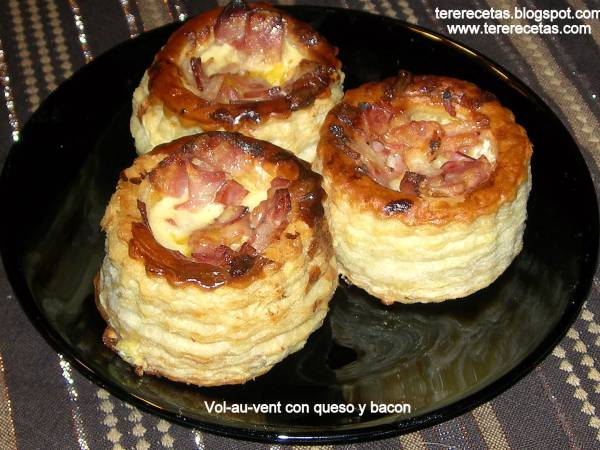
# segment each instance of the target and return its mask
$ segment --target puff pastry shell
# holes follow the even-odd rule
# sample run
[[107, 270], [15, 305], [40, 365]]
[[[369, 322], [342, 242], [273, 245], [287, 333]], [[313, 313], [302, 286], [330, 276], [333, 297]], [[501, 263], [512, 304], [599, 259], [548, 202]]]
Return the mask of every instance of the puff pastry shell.
[[172, 35], [145, 74], [133, 97], [133, 113], [131, 119], [131, 130], [138, 153], [143, 154], [157, 145], [185, 135], [214, 130], [237, 131], [275, 144], [291, 151], [303, 159], [312, 162], [319, 137], [319, 129], [328, 110], [341, 99], [343, 75], [340, 62], [336, 57], [338, 50], [307, 25], [266, 3], [248, 4], [244, 1], [234, 0], [224, 8], [214, 9], [189, 20]]
[[402, 71], [398, 76], [376, 83], [369, 83], [346, 93], [342, 103], [329, 113], [322, 128], [316, 167], [323, 175], [327, 197], [325, 208], [332, 235], [340, 273], [348, 280], [387, 303], [437, 302], [466, 296], [489, 285], [506, 269], [522, 248], [528, 195], [531, 187], [530, 162], [532, 147], [523, 128], [515, 123], [513, 114], [499, 103], [494, 96], [465, 81], [435, 76], [414, 76]]
[[[289, 354], [300, 349], [310, 334], [321, 325], [328, 308], [328, 303], [337, 285], [337, 273], [329, 233], [323, 215], [320, 177], [290, 153], [268, 143], [245, 137], [236, 133], [214, 132], [183, 138], [162, 146], [136, 159], [133, 165], [124, 171], [102, 221], [106, 236], [106, 256], [96, 281], [97, 307], [108, 324], [103, 341], [140, 373], [158, 374], [173, 380], [205, 386], [242, 383], [264, 373]], [[198, 208], [199, 201], [204, 209], [217, 206], [225, 212], [199, 232], [190, 255], [186, 250], [167, 248], [180, 241], [160, 244], [155, 237], [162, 220], [171, 223], [180, 220], [181, 209]], [[252, 209], [243, 206], [239, 213], [234, 203], [245, 204], [250, 193], [236, 185], [246, 185], [257, 177], [266, 180], [267, 190]], [[250, 238], [234, 233], [225, 239], [248, 239], [240, 248], [227, 240], [228, 247], [211, 240], [229, 225], [244, 222]], [[160, 203], [172, 198], [174, 189], [194, 204], [180, 202], [170, 210], [174, 216], [153, 218]], [[219, 179], [220, 187], [208, 192], [192, 193], [195, 189], [208, 189], [206, 179]], [[218, 224], [228, 207], [237, 214]], [[193, 177], [199, 175], [205, 177], [200, 185], [195, 185]], [[227, 182], [222, 178], [228, 167]]]

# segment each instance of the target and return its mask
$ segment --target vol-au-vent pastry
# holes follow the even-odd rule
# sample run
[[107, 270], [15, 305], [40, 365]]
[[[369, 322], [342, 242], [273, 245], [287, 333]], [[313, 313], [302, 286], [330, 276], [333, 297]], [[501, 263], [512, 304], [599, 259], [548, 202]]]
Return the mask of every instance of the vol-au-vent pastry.
[[134, 93], [131, 130], [138, 153], [143, 154], [157, 145], [179, 137], [205, 131], [220, 130], [237, 131], [275, 144], [291, 151], [304, 160], [312, 163], [319, 138], [319, 129], [327, 112], [341, 99], [343, 75], [340, 62], [336, 57], [338, 50], [306, 24], [265, 3], [247, 3], [242, 0], [234, 0], [226, 6], [206, 12], [188, 21], [177, 30], [158, 54]]
[[513, 114], [499, 103], [493, 95], [468, 82], [441, 76], [414, 76], [402, 71], [398, 76], [376, 83], [369, 83], [346, 93], [342, 102], [329, 113], [322, 128], [315, 167], [322, 171], [327, 198], [325, 205], [340, 272], [346, 279], [387, 303], [437, 302], [466, 296], [492, 283], [509, 265], [522, 248], [528, 195], [531, 187], [530, 162], [532, 147], [524, 129], [515, 123]]
[[311, 333], [321, 325], [337, 283], [335, 258], [321, 202], [324, 194], [320, 185], [320, 177], [292, 154], [269, 143], [228, 132], [211, 132], [177, 139], [137, 158], [131, 167], [124, 170], [101, 223], [106, 235], [106, 255], [96, 281], [96, 304], [107, 324], [103, 341], [140, 373], [156, 374], [175, 380], [204, 386], [242, 383], [264, 373], [287, 355], [300, 349]]

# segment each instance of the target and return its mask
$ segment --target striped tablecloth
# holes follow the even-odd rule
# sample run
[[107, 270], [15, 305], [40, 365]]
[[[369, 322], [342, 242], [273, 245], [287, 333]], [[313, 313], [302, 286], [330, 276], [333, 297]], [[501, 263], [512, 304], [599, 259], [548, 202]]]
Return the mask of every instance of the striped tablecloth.
[[[246, 443], [183, 428], [141, 412], [99, 388], [73, 370], [69, 363], [54, 352], [34, 329], [21, 310], [2, 269], [0, 273], [0, 449], [63, 449], [156, 448], [195, 449], [282, 448], [286, 446]], [[450, 448], [583, 449], [600, 448], [600, 360], [599, 289], [596, 275], [592, 292], [579, 318], [561, 343], [545, 361], [528, 376], [496, 399], [456, 419], [426, 430], [378, 442], [341, 446], [347, 448]], [[0, 157], [3, 162], [11, 144], [19, 135], [19, 130], [44, 98], [75, 70], [118, 43], [173, 20], [180, 20], [215, 5], [216, 1], [190, 0], [3, 0], [0, 16]], [[596, 185], [600, 179], [596, 163], [600, 160], [600, 24], [597, 19], [570, 22], [589, 25], [589, 33], [576, 35], [462, 34], [453, 37], [485, 54], [510, 70], [541, 96], [560, 117], [572, 133], [583, 151]], [[600, 9], [600, 2], [579, 0], [534, 2], [530, 0], [478, 0], [437, 3], [433, 0], [357, 1], [332, 0], [324, 2], [306, 1], [302, 3], [323, 4], [365, 10], [402, 19], [448, 35], [447, 24], [482, 23], [477, 21], [437, 20], [435, 7], [477, 10], [525, 8]], [[491, 23], [527, 23], [513, 19], [487, 21]]]

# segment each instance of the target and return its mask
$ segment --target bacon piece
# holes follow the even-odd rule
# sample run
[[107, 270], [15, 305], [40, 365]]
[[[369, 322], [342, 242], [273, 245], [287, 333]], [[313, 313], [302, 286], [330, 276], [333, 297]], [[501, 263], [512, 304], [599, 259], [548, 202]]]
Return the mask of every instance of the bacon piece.
[[361, 111], [364, 125], [364, 130], [367, 136], [374, 137], [383, 133], [389, 124], [393, 116], [392, 111], [387, 107], [375, 103], [371, 105], [371, 107]]
[[285, 25], [282, 16], [277, 12], [266, 10], [254, 9], [248, 15], [248, 19], [246, 23], [246, 30], [244, 40], [243, 49], [252, 55], [260, 55], [261, 59], [269, 63], [278, 62], [281, 58], [283, 43], [283, 39], [285, 32]]
[[447, 155], [454, 155], [457, 153], [467, 154], [471, 148], [481, 143], [482, 139], [476, 132], [470, 132], [466, 133], [462, 133], [451, 136], [446, 136], [441, 142], [439, 153]]
[[426, 152], [429, 152], [429, 145], [432, 140], [445, 133], [439, 123], [432, 121], [411, 121], [407, 123], [393, 128], [386, 132], [384, 136], [384, 142], [387, 147], [393, 150], [400, 150], [410, 148], [417, 149], [421, 149]]
[[188, 200], [185, 202], [176, 206], [176, 209], [190, 209], [202, 207], [214, 201], [216, 193], [226, 181], [226, 176], [224, 172], [210, 172], [202, 171], [192, 164], [187, 164], [188, 186]]
[[219, 267], [230, 263], [236, 252], [224, 245], [215, 244], [207, 241], [198, 246], [196, 251], [192, 252], [191, 256], [198, 262], [208, 264]]
[[401, 181], [400, 186], [400, 191], [413, 195], [418, 196], [420, 195], [420, 184], [425, 178], [424, 176], [410, 171], [406, 171]]
[[413, 81], [414, 78], [412, 73], [401, 69], [394, 83], [393, 87], [394, 95], [397, 96], [403, 95], [407, 88]]
[[276, 189], [273, 194], [254, 209], [251, 215], [251, 222], [255, 228], [255, 232], [254, 236], [249, 242], [260, 254], [269, 244], [273, 240], [283, 231], [289, 220], [289, 214], [291, 210], [291, 200], [289, 191], [285, 189]]
[[[233, 245], [240, 245], [245, 241], [252, 238], [254, 234], [250, 224], [250, 217], [247, 213], [247, 208], [225, 211], [213, 224], [193, 232], [190, 236], [188, 242], [192, 254], [204, 255], [208, 255], [215, 250], [218, 245], [225, 245], [229, 247]], [[232, 216], [228, 217], [230, 213]]]
[[241, 184], [234, 180], [230, 179], [223, 184], [217, 193], [215, 197], [215, 201], [227, 205], [240, 205], [242, 201], [249, 191], [244, 188]]
[[233, 103], [238, 101], [255, 100], [262, 100], [270, 97], [268, 92], [271, 87], [268, 83], [257, 78], [253, 78], [246, 75], [226, 74], [220, 89], [216, 96], [215, 101], [222, 103]]
[[252, 158], [237, 146], [233, 145], [226, 141], [217, 141], [215, 145], [210, 147], [204, 152], [195, 157], [206, 165], [215, 168], [212, 170], [217, 170], [225, 172], [235, 177], [249, 170], [252, 166]]
[[201, 59], [193, 56], [190, 60], [190, 65], [191, 71], [198, 89], [203, 90], [205, 83], [205, 75], [202, 66]]
[[188, 187], [187, 164], [185, 160], [178, 158], [175, 159], [167, 158], [161, 162], [157, 168], [150, 172], [149, 178], [153, 187], [169, 196], [175, 197], [179, 197], [183, 195]]
[[217, 223], [223, 225], [228, 225], [240, 219], [246, 215], [249, 211], [248, 207], [241, 205], [236, 206], [227, 206], [221, 214], [216, 220]]
[[225, 7], [215, 23], [214, 32], [217, 42], [229, 44], [248, 55], [259, 57], [266, 62], [275, 62], [280, 60], [283, 46], [283, 40], [285, 33], [285, 24], [282, 16], [274, 11], [262, 9], [250, 9], [244, 1], [234, 0]]
[[257, 101], [270, 99], [276, 96], [281, 95], [280, 88], [273, 88], [265, 81], [258, 79], [248, 79], [244, 76], [244, 81], [239, 85], [240, 93], [244, 100], [253, 100]]
[[245, 1], [241, 0], [233, 0], [225, 6], [216, 21], [214, 28], [214, 32], [217, 42], [222, 43], [227, 43], [237, 48], [243, 46], [244, 38], [246, 31], [246, 25], [248, 17], [249, 8]]
[[400, 153], [407, 168], [412, 172], [419, 173], [428, 176], [433, 176], [438, 175], [440, 171], [432, 165], [432, 161], [435, 157], [435, 152], [431, 152], [431, 141], [437, 138], [443, 132], [438, 123], [430, 121], [412, 121], [401, 126], [396, 127], [389, 131], [385, 136], [386, 146], [393, 151]]
[[276, 177], [271, 180], [270, 189], [275, 189], [273, 190], [282, 189], [286, 189], [290, 186], [291, 182], [289, 179], [281, 177]]
[[438, 196], [447, 196], [462, 195], [470, 192], [489, 179], [494, 169], [485, 156], [483, 156], [478, 159], [448, 161], [442, 167], [442, 175], [428, 179], [424, 182], [423, 191], [427, 191], [429, 195]]

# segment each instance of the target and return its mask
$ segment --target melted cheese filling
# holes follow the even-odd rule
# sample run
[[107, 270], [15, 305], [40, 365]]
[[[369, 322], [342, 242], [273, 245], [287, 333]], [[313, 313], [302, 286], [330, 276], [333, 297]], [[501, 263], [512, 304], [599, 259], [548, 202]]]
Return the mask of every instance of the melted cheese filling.
[[[496, 157], [491, 147], [491, 143], [489, 139], [483, 139], [481, 144], [470, 149], [466, 154], [472, 158], [477, 159], [482, 156], [486, 156], [486, 157], [491, 164], [494, 164]], [[431, 161], [431, 166], [439, 170], [449, 159], [440, 156]], [[389, 181], [389, 188], [399, 191], [402, 177], [395, 178]]]
[[446, 114], [437, 114], [429, 112], [423, 111], [419, 111], [412, 113], [410, 117], [410, 121], [431, 121], [439, 123], [441, 125], [445, 125], [455, 121], [450, 115]]
[[[188, 243], [191, 233], [210, 225], [224, 212], [225, 205], [218, 203], [211, 203], [201, 208], [189, 209], [181, 208], [177, 210], [176, 206], [185, 203], [188, 199], [188, 190], [180, 197], [165, 196], [148, 208], [147, 215], [150, 228], [156, 241], [165, 248], [178, 251], [186, 256], [191, 256], [191, 250]], [[249, 191], [243, 200], [241, 204], [251, 210], [268, 197], [267, 191], [270, 185], [271, 178], [268, 173], [258, 166], [254, 171], [242, 177], [235, 179]]]
[[283, 84], [292, 74], [296, 67], [304, 57], [297, 48], [284, 39], [282, 49], [282, 54], [281, 61], [274, 64], [261, 61], [260, 58], [249, 58], [243, 53], [226, 43], [218, 44], [214, 42], [199, 54], [202, 61], [204, 70], [208, 76], [221, 72], [229, 72], [232, 70], [228, 66], [233, 66], [239, 71], [247, 72], [252, 76], [261, 78], [267, 82], [272, 86], [277, 86]]
[[483, 139], [480, 144], [470, 149], [467, 153], [469, 156], [475, 159], [479, 159], [481, 156], [485, 156], [490, 163], [494, 164], [496, 160], [496, 156], [494, 151], [492, 149], [491, 141], [488, 139]]
[[164, 197], [154, 204], [148, 212], [148, 221], [154, 237], [158, 243], [167, 248], [178, 251], [186, 256], [190, 256], [190, 250], [188, 244], [189, 235], [194, 231], [205, 227], [213, 222], [224, 211], [224, 205], [217, 203], [211, 203], [202, 208], [193, 210], [187, 209], [176, 209], [176, 206], [181, 204], [187, 201], [188, 196], [187, 192], [181, 197]]

